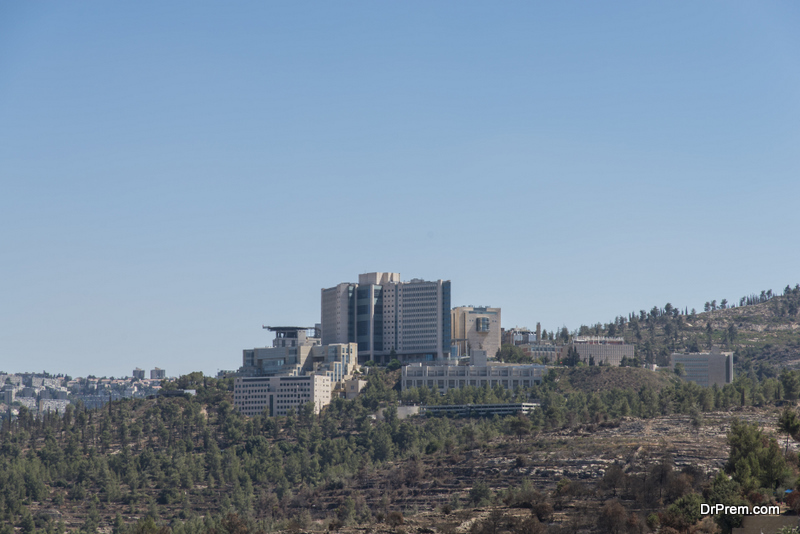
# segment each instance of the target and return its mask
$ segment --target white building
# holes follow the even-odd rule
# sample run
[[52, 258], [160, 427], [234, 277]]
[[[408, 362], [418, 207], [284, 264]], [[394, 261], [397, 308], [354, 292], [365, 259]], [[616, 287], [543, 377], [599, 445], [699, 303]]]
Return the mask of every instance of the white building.
[[331, 402], [332, 386], [330, 377], [326, 375], [309, 375], [303, 376], [243, 377], [236, 377], [234, 384], [234, 405], [244, 415], [253, 416], [265, 413], [270, 416], [283, 416], [292, 408], [297, 411], [308, 402], [313, 402], [315, 414]]

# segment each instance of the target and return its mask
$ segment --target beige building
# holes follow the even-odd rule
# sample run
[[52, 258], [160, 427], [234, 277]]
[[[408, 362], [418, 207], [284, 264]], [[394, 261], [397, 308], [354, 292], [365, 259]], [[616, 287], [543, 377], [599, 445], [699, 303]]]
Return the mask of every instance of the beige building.
[[362, 379], [357, 378], [353, 378], [344, 382], [345, 396], [348, 400], [356, 398], [363, 388], [366, 387], [367, 381]]
[[302, 406], [309, 402], [314, 402], [314, 412], [319, 413], [322, 408], [330, 403], [332, 394], [332, 385], [329, 375], [309, 375], [303, 376], [243, 377], [236, 377], [234, 384], [234, 405], [243, 415], [252, 416], [264, 413], [270, 416], [284, 416], [292, 408], [297, 412]]
[[458, 356], [470, 356], [473, 350], [484, 350], [489, 357], [494, 357], [501, 348], [501, 308], [463, 306], [454, 308], [451, 312], [451, 326], [452, 330], [451, 339], [452, 344], [458, 348]]
[[583, 362], [588, 364], [592, 359], [596, 365], [604, 364], [602, 365], [620, 366], [623, 357], [630, 359], [634, 359], [635, 351], [634, 346], [625, 343], [623, 338], [617, 337], [578, 336], [574, 338], [572, 342], [561, 347], [561, 351], [560, 358], [565, 359], [570, 348], [574, 347], [578, 352]]

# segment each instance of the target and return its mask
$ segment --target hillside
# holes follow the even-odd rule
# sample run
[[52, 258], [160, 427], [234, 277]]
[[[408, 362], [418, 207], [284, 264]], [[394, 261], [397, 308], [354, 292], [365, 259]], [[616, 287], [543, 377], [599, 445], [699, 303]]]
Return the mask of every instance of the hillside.
[[[542, 407], [527, 417], [460, 419], [414, 417], [401, 421], [389, 409], [383, 422], [372, 417], [378, 410], [397, 403], [396, 375], [373, 370], [363, 393], [355, 400], [336, 399], [318, 415], [307, 409], [285, 417], [244, 417], [231, 408], [231, 380], [219, 381], [194, 374], [179, 379], [175, 385], [196, 389], [198, 396], [114, 401], [100, 411], [71, 407], [63, 417], [51, 414], [37, 420], [23, 409], [18, 421], [5, 421], [0, 437], [0, 533], [93, 532], [125, 534], [242, 534], [280, 531], [295, 534], [301, 531], [481, 533], [487, 521], [502, 521], [499, 531], [513, 534], [599, 531], [591, 518], [607, 512], [614, 501], [639, 532], [646, 532], [645, 519], [654, 513], [667, 513], [670, 505], [684, 495], [702, 493], [728, 456], [727, 433], [736, 419], [751, 421], [771, 435], [776, 435], [779, 410], [775, 404], [800, 398], [800, 371], [752, 384], [743, 383], [713, 390], [673, 379], [672, 375], [631, 368], [573, 368], [520, 395], [542, 399]], [[506, 390], [480, 388], [472, 393], [492, 402]]]
[[559, 389], [566, 393], [577, 391], [581, 391], [585, 393], [602, 393], [615, 388], [636, 391], [643, 387], [648, 387], [659, 393], [663, 388], [675, 383], [678, 379], [672, 374], [661, 372], [656, 373], [646, 369], [630, 367], [576, 367], [578, 368], [559, 369]]
[[618, 317], [610, 323], [582, 326], [577, 330], [580, 335], [620, 336], [636, 346], [637, 355], [640, 359], [665, 365], [669, 354], [674, 351], [703, 351], [714, 345], [737, 353], [735, 361], [738, 373], [754, 372], [759, 376], [775, 376], [778, 369], [785, 367], [795, 369], [800, 367], [800, 286], [787, 287], [782, 295], [773, 295], [771, 290], [740, 299], [740, 305], [729, 306], [725, 300], [718, 306], [714, 300], [709, 305], [709, 311], [698, 312], [677, 308], [668, 303], [662, 307], [656, 306], [648, 311], [642, 310]]

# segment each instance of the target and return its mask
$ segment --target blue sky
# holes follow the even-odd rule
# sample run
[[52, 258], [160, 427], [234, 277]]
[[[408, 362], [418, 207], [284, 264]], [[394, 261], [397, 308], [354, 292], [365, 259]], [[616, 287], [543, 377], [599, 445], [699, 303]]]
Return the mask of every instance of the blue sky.
[[800, 282], [797, 203], [800, 187], [800, 6], [795, 2], [616, 3], [566, 2], [238, 3], [233, 6], [216, 2], [60, 3], [5, 2], [0, 13], [0, 370], [65, 372], [74, 375], [129, 375], [133, 367], [163, 367], [170, 375], [239, 367], [242, 349], [272, 342], [260, 325], [318, 323], [320, 290], [370, 271], [400, 271], [402, 278], [451, 279], [454, 303], [500, 306], [505, 326], [576, 327], [667, 302], [700, 309], [703, 303]]

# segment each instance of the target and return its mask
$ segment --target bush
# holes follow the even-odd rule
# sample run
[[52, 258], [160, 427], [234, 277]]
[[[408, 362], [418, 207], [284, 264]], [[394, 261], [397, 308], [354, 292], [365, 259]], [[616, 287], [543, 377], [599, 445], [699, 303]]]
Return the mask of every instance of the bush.
[[473, 486], [469, 493], [469, 499], [472, 504], [478, 506], [488, 503], [492, 497], [492, 492], [488, 485], [483, 480], [477, 480]]

